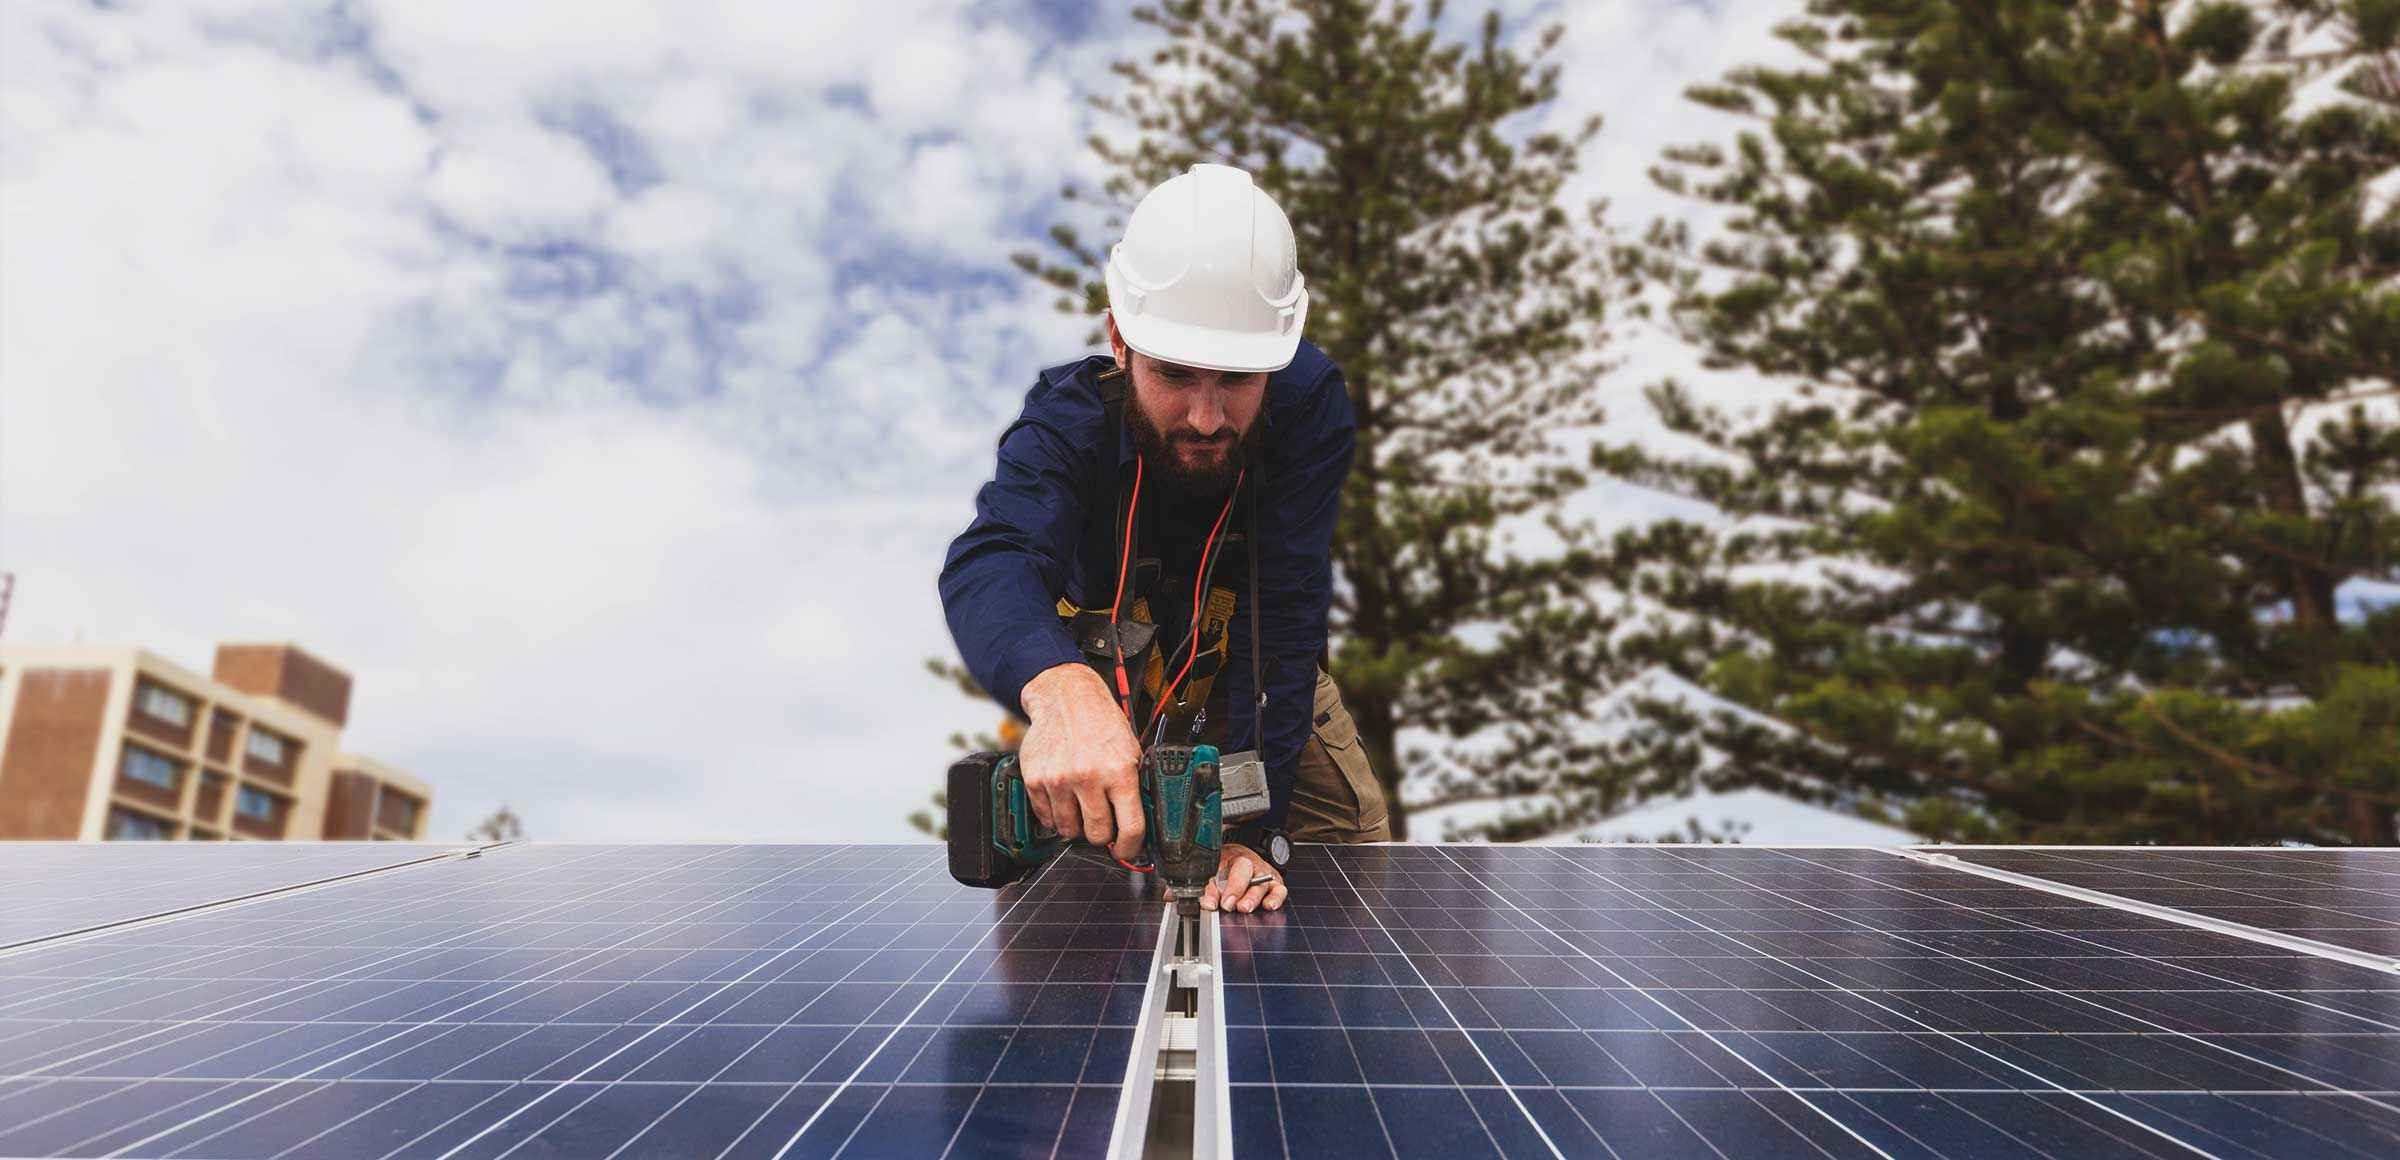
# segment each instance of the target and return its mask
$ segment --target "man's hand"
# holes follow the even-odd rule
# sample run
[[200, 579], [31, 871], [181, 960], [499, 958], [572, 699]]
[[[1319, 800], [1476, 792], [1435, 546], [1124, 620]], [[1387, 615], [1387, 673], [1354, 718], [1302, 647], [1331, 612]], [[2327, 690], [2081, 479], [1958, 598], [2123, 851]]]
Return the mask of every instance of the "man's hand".
[[1145, 827], [1136, 778], [1141, 751], [1124, 715], [1098, 674], [1079, 662], [1048, 668], [1025, 685], [1021, 697], [1031, 722], [1017, 756], [1035, 817], [1063, 837], [1108, 847], [1117, 858], [1130, 862], [1141, 855]]
[[1280, 874], [1265, 857], [1238, 843], [1227, 842], [1221, 850], [1218, 876], [1209, 882], [1199, 903], [1204, 909], [1252, 912], [1263, 907], [1268, 910], [1279, 910], [1288, 896], [1288, 887]]

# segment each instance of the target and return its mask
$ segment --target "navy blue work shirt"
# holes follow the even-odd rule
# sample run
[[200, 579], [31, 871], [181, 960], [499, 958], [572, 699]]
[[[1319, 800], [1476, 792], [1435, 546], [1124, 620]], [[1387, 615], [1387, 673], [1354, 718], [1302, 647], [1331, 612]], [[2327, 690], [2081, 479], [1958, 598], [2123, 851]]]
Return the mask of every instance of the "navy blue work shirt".
[[[1104, 406], [1094, 377], [1114, 365], [1108, 356], [1093, 356], [1042, 371], [1017, 418], [1001, 436], [995, 476], [977, 492], [974, 520], [950, 545], [939, 584], [950, 631], [970, 673], [999, 703], [1022, 716], [1023, 685], [1044, 670], [1085, 659], [1056, 613], [1062, 595], [1085, 607], [1106, 606], [1107, 597], [1082, 592], [1088, 566], [1079, 561], [1087, 517], [1111, 520], [1118, 483], [1130, 484], [1136, 441], [1130, 428], [1120, 433], [1118, 475], [1103, 478], [1094, 469], [1103, 447]], [[1354, 448], [1354, 418], [1341, 371], [1319, 348], [1303, 341], [1291, 365], [1269, 376], [1260, 417], [1267, 488], [1259, 497], [1256, 546], [1267, 701], [1262, 752], [1273, 802], [1262, 824], [1281, 827], [1291, 799], [1301, 750], [1311, 728], [1318, 657], [1324, 650], [1331, 597], [1331, 543]], [[1217, 681], [1227, 694], [1226, 746], [1241, 749], [1253, 734], [1248, 591], [1240, 573], [1219, 573], [1218, 582], [1242, 593], [1229, 632], [1230, 656]], [[1163, 565], [1171, 571], [1194, 559], [1220, 504], [1201, 512], [1170, 503], [1159, 525]]]

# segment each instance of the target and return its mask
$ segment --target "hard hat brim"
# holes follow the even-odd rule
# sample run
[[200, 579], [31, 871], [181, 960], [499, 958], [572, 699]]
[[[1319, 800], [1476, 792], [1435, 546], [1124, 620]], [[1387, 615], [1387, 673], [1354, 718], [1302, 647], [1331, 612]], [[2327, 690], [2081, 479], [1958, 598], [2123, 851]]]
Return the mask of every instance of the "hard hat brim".
[[1131, 348], [1154, 359], [1209, 370], [1233, 373], [1278, 372], [1295, 359], [1306, 311], [1306, 297], [1301, 298], [1299, 315], [1289, 334], [1231, 332], [1181, 323], [1157, 317], [1111, 310], [1119, 333]]

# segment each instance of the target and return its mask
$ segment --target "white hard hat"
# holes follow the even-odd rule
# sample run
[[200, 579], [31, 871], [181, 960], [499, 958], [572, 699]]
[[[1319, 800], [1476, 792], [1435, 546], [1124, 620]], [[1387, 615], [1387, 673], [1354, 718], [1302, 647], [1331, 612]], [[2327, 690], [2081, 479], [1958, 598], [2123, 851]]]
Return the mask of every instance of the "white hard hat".
[[1285, 214], [1240, 168], [1201, 163], [1159, 185], [1143, 198], [1128, 221], [1124, 237], [1110, 252], [1105, 278], [1109, 309], [1120, 334], [1131, 348], [1160, 360], [1220, 371], [1251, 372], [1280, 370], [1293, 360], [1306, 318], [1308, 296], [1297, 266], [1293, 231]]

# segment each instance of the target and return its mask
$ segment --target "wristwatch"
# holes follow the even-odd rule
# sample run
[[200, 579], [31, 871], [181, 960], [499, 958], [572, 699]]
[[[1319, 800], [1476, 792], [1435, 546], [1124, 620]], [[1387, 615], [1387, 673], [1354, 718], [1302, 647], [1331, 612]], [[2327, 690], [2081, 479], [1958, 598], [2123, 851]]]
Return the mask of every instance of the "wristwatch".
[[1253, 839], [1243, 843], [1264, 856], [1279, 872], [1289, 866], [1292, 854], [1292, 845], [1285, 831], [1280, 828], [1262, 827], [1252, 832]]

